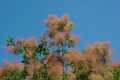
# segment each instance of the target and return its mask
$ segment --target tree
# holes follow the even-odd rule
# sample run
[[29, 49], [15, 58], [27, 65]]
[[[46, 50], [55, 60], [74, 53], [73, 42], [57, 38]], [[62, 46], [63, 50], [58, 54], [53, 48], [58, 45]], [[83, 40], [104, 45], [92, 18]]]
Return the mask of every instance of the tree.
[[22, 61], [20, 64], [18, 61], [14, 61], [14, 64], [11, 64], [11, 63], [7, 61], [3, 61], [3, 67], [0, 68], [0, 79], [3, 80], [120, 80], [120, 74], [119, 76], [120, 66], [120, 61], [113, 62], [111, 57], [113, 52], [110, 49], [110, 44], [109, 42], [105, 42], [101, 43], [100, 42], [96, 42], [91, 45], [87, 45], [82, 51], [82, 53], [81, 53], [76, 49], [74, 49], [74, 46], [79, 42], [80, 38], [81, 37], [77, 35], [73, 35], [71, 32], [74, 28], [75, 27], [73, 23], [69, 21], [69, 15], [65, 14], [60, 20], [57, 16], [53, 15], [48, 15], [48, 19], [46, 21], [45, 19], [45, 24], [47, 27], [47, 29], [43, 35], [41, 36], [39, 41], [35, 40], [35, 38], [28, 38], [27, 40], [21, 39], [14, 41], [14, 39], [10, 37], [8, 38], [6, 47], [5, 48], [6, 50], [14, 55], [22, 55]]

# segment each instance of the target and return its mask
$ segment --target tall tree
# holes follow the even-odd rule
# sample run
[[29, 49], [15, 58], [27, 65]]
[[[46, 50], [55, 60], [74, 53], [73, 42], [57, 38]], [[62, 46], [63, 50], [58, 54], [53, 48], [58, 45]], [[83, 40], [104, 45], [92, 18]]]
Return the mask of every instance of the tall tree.
[[62, 18], [58, 18], [57, 16], [53, 15], [48, 15], [48, 19], [44, 21], [47, 28], [47, 29], [43, 35], [42, 35], [38, 41], [33, 38], [33, 37], [26, 39], [28, 40], [21, 39], [14, 41], [14, 39], [9, 37], [7, 41], [7, 45], [5, 47], [6, 50], [14, 55], [22, 55], [22, 61], [20, 64], [18, 61], [14, 61], [14, 64], [11, 64], [11, 63], [7, 61], [3, 61], [3, 67], [0, 68], [0, 79], [3, 80], [120, 80], [120, 74], [119, 76], [120, 66], [120, 61], [113, 62], [111, 57], [113, 52], [110, 49], [110, 44], [109, 42], [105, 42], [101, 43], [100, 42], [96, 42], [91, 45], [87, 45], [82, 51], [82, 53], [81, 53], [76, 49], [74, 49], [74, 46], [79, 42], [80, 38], [80, 36], [72, 34], [71, 31], [74, 29], [75, 25], [71, 22], [69, 20], [69, 15], [65, 14]]

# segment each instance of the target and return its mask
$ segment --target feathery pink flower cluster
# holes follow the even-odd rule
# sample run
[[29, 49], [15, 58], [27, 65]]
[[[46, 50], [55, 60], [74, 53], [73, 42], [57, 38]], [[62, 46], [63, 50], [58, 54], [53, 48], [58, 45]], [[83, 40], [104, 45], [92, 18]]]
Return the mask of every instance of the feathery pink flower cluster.
[[64, 38], [65, 34], [62, 32], [57, 32], [55, 36], [55, 40], [57, 44], [64, 44], [65, 42], [65, 36]]
[[48, 20], [45, 20], [45, 22], [46, 26], [51, 27], [53, 29], [57, 28], [55, 27], [63, 26], [67, 24], [69, 19], [69, 15], [65, 14], [60, 20], [57, 16], [53, 15], [48, 15]]
[[69, 63], [73, 62], [77, 62], [81, 59], [83, 59], [83, 57], [79, 52], [78, 50], [72, 48], [69, 53], [64, 55], [64, 60], [65, 58], [68, 62]]
[[48, 74], [53, 76], [56, 80], [58, 80], [62, 77], [63, 73], [63, 66], [62, 68], [61, 64], [57, 63], [59, 64], [56, 64], [53, 66], [51, 68], [48, 72]]
[[7, 61], [3, 61], [3, 67], [0, 68], [0, 77], [3, 75], [7, 74], [9, 72], [15, 71], [14, 70], [19, 72], [23, 70], [24, 68], [24, 66], [20, 63], [17, 61], [14, 62], [14, 64], [11, 64], [11, 63]]
[[89, 77], [89, 80], [104, 80], [104, 79], [100, 74], [96, 74], [92, 73]]
[[115, 61], [117, 62], [111, 62], [113, 63], [108, 65], [111, 67], [113, 68], [111, 69], [115, 69], [119, 67], [120, 67], [120, 60]]
[[68, 71], [66, 72], [67, 76], [66, 80], [76, 80], [76, 78], [75, 74], [74, 74], [70, 71]]
[[47, 62], [47, 66], [51, 67], [57, 64], [58, 62], [58, 60], [55, 54], [53, 52], [51, 55], [50, 53], [47, 57], [47, 61], [45, 62]]
[[33, 38], [28, 38], [25, 42], [26, 45], [30, 47], [30, 48], [38, 46], [37, 45], [37, 41]]
[[80, 36], [75, 35], [71, 34], [70, 35], [70, 39], [73, 43], [73, 45], [76, 45], [80, 40]]
[[32, 59], [31, 58], [32, 62], [31, 61], [29, 65], [27, 65], [27, 70], [29, 74], [28, 77], [28, 79], [31, 79], [33, 77], [34, 71], [34, 70], [38, 69], [42, 66], [40, 62], [36, 60]]
[[99, 67], [100, 67], [97, 61], [98, 60], [98, 56], [96, 54], [90, 53], [92, 54], [88, 53], [84, 55], [85, 58], [88, 65], [90, 64], [92, 66], [88, 67], [92, 70], [91, 71], [95, 72], [99, 71]]
[[[90, 53], [95, 54], [96, 57], [97, 55], [97, 60], [99, 61], [96, 61], [100, 64], [105, 64], [109, 63], [112, 52], [110, 52], [109, 47], [110, 43], [109, 42], [105, 42], [101, 43], [99, 42], [94, 43], [92, 46], [87, 46], [84, 50], [85, 55], [86, 54]], [[102, 56], [106, 57], [105, 58], [105, 60], [101, 63]]]
[[62, 27], [63, 26], [67, 24], [69, 19], [69, 15], [65, 14], [61, 19], [59, 23]]
[[56, 80], [59, 80], [61, 77], [63, 73], [63, 68], [61, 64], [62, 63], [59, 63], [58, 59], [55, 54], [56, 53], [51, 53], [53, 54], [49, 54], [47, 57], [47, 61], [45, 62], [47, 62], [47, 66], [51, 68], [48, 72], [49, 75], [53, 75], [53, 78], [54, 76]]
[[18, 71], [22, 71], [24, 69], [24, 65], [20, 63], [16, 60], [15, 60], [13, 65], [12, 63], [12, 68]]
[[6, 49], [9, 53], [16, 54], [14, 50], [17, 49], [12, 46], [5, 46], [4, 49], [5, 47], [5, 51]]
[[107, 80], [113, 80], [113, 74], [110, 72], [105, 72], [104, 75], [104, 79]]
[[27, 70], [29, 74], [29, 77], [32, 78], [33, 76], [34, 71], [34, 67], [33, 66], [29, 66], [28, 65]]

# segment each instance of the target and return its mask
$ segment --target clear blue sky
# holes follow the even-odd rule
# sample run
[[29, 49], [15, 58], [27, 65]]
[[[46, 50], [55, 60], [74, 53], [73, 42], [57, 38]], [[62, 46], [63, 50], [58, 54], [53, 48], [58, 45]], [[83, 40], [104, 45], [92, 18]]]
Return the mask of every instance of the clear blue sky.
[[6, 42], [5, 42], [9, 36], [11, 37], [18, 38], [20, 37], [25, 38], [34, 36], [35, 38], [39, 39], [40, 35], [44, 32], [45, 28], [45, 26], [43, 22], [44, 19], [46, 19], [48, 14], [54, 14], [60, 17], [64, 15], [66, 13], [70, 15], [70, 21], [73, 21], [76, 25], [76, 27], [73, 32], [75, 34], [79, 34], [83, 37], [82, 38], [79, 44], [76, 48], [77, 48], [80, 50], [84, 48], [86, 44], [91, 43], [97, 41], [103, 42], [104, 41], [110, 41], [111, 43], [111, 49], [115, 50], [114, 60], [119, 59], [120, 59], [120, 41], [120, 0], [0, 0], [0, 65], [3, 65], [1, 64], [3, 60], [8, 60], [12, 62], [14, 59], [18, 59], [21, 60], [21, 57], [17, 56], [14, 56], [6, 52], [3, 48]]

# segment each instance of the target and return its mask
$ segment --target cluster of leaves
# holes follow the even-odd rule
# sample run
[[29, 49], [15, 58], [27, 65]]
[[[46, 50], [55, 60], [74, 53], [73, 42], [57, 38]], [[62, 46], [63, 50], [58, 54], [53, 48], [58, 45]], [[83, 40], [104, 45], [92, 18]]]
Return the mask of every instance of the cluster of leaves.
[[113, 62], [112, 59], [112, 52], [110, 49], [110, 43], [108, 42], [99, 43], [101, 42], [95, 42], [94, 44], [86, 46], [82, 51], [82, 53], [78, 53], [80, 52], [73, 47], [79, 42], [80, 38], [79, 36], [71, 34], [71, 32], [74, 28], [75, 27], [73, 23], [69, 22], [69, 17], [66, 13], [62, 18], [58, 18], [57, 16], [53, 15], [49, 15], [47, 20], [45, 20], [45, 24], [47, 28], [46, 32], [41, 36], [39, 41], [38, 41], [33, 38], [29, 38], [26, 40], [20, 39], [16, 41], [14, 41], [14, 39], [9, 37], [7, 41], [7, 44], [5, 48], [7, 50], [14, 55], [22, 55], [22, 59], [21, 63], [16, 63], [12, 64], [8, 62], [4, 62], [2, 67], [0, 69], [0, 80], [120, 80], [120, 61]]

